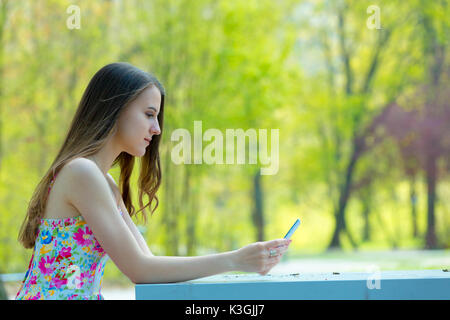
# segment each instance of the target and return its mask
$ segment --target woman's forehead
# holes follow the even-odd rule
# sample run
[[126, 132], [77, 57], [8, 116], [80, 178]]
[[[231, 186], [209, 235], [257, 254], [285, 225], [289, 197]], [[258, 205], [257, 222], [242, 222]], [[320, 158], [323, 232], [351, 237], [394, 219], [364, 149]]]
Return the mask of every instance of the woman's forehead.
[[142, 91], [137, 98], [137, 101], [145, 107], [153, 107], [158, 111], [159, 111], [161, 100], [161, 95], [159, 89], [155, 86], [151, 86]]

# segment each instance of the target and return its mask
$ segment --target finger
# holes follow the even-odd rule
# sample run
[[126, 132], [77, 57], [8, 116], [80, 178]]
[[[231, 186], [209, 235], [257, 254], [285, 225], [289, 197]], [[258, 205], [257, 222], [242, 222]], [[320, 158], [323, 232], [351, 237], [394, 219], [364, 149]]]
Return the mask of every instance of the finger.
[[278, 251], [276, 255], [272, 256], [269, 256], [267, 259], [267, 265], [269, 266], [273, 266], [280, 262], [281, 258], [283, 257], [284, 251]]
[[289, 248], [290, 243], [286, 244], [288, 245], [284, 245], [272, 248], [269, 248], [269, 253], [271, 250], [275, 250], [277, 252], [277, 256], [278, 254], [283, 255]]
[[270, 248], [268, 251], [270, 256], [270, 252], [277, 252], [271, 256], [275, 256], [273, 255], [277, 256], [282, 255], [288, 250], [289, 244], [285, 246], [279, 246], [274, 248]]
[[[275, 239], [277, 240], [267, 241], [265, 245], [266, 245], [264, 252], [269, 258], [269, 260], [273, 260], [273, 258], [275, 258], [279, 256], [282, 256], [287, 250], [292, 240], [284, 239]], [[273, 246], [268, 247], [267, 244], [271, 244]]]
[[283, 249], [279, 248], [269, 248], [267, 249], [266, 250], [266, 254], [269, 260], [270, 261], [280, 256], [284, 251]]
[[290, 241], [289, 243], [279, 246], [278, 246], [274, 248], [282, 249], [283, 250], [288, 248], [290, 244]]
[[289, 243], [290, 243], [291, 240], [287, 239], [277, 239], [273, 240], [267, 241], [265, 243], [266, 247], [276, 247], [286, 245]]
[[287, 241], [280, 245], [275, 246], [275, 248], [285, 248], [289, 247], [290, 243], [291, 245], [292, 240], [287, 240]]
[[279, 257], [281, 254], [277, 252], [275, 255], [271, 256], [269, 254], [269, 261], [272, 261]]

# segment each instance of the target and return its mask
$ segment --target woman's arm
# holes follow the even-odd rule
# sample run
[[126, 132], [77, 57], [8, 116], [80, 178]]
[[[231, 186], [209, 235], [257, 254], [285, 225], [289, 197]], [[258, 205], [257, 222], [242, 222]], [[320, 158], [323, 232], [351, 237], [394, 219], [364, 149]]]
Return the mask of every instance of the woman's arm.
[[147, 243], [141, 234], [131, 218], [126, 208], [121, 204], [121, 208], [123, 213], [123, 218], [125, 222], [129, 228], [139, 245], [142, 250], [145, 254], [150, 256], [154, 256], [152, 252], [150, 250], [147, 244]]
[[161, 283], [185, 281], [230, 271], [238, 270], [265, 274], [278, 262], [287, 247], [277, 248], [278, 255], [270, 257], [267, 250], [289, 242], [284, 240], [276, 240], [265, 242], [258, 242], [237, 250], [204, 256], [188, 257], [150, 256], [144, 253], [136, 239], [117, 209], [112, 193], [108, 189], [108, 183], [99, 169], [91, 160], [79, 158], [72, 161], [64, 167], [62, 171], [66, 171], [68, 182], [72, 191], [69, 196], [68, 201], [79, 210], [98, 242], [120, 270], [134, 283]]
[[114, 193], [115, 193], [117, 198], [119, 199], [118, 202], [122, 211], [124, 220], [144, 253], [150, 256], [154, 256], [152, 252], [150, 250], [145, 240], [134, 223], [129, 214], [123, 202], [122, 198], [120, 194], [120, 191], [112, 176], [108, 173], [109, 179], [110, 177], [111, 184], [114, 189]]
[[139, 263], [140, 268], [137, 273], [139, 276], [131, 281], [137, 284], [140, 283], [166, 283], [186, 281], [213, 275], [236, 270], [233, 264], [233, 257], [234, 251], [200, 256], [187, 257], [173, 256], [157, 256], [151, 257], [145, 256]]
[[[267, 274], [280, 260], [285, 251], [287, 250], [291, 240], [281, 239], [252, 243], [237, 250], [203, 256], [189, 257], [175, 257], [159, 256], [142, 261], [141, 265], [142, 269], [139, 273], [142, 277], [132, 282], [137, 283], [162, 283], [186, 281], [230, 271], [236, 271], [257, 272], [262, 275]], [[269, 249], [276, 249], [276, 255], [269, 256]]]

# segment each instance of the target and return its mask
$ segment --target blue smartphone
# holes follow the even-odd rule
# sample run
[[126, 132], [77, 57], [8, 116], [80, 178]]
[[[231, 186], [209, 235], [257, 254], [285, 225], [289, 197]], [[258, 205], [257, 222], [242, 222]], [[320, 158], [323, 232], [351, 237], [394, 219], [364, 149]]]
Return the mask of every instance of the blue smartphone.
[[300, 219], [297, 219], [287, 233], [284, 237], [284, 239], [290, 239], [293, 234], [296, 230], [300, 224]]

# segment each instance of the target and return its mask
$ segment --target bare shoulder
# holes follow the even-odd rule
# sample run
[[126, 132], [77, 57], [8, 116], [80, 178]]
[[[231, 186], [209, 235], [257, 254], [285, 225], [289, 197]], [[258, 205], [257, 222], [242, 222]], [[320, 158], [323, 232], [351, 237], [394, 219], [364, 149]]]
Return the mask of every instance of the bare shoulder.
[[64, 176], [66, 188], [71, 192], [66, 193], [66, 199], [71, 205], [90, 200], [97, 195], [101, 195], [110, 194], [107, 181], [98, 166], [91, 160], [84, 158], [76, 158], [66, 164], [61, 172]]
[[85, 158], [80, 157], [72, 160], [67, 163], [64, 167], [66, 178], [72, 185], [73, 188], [77, 185], [88, 185], [91, 183], [98, 184], [100, 181], [107, 182], [107, 180], [97, 165], [92, 160]]
[[88, 159], [84, 158], [77, 158], [70, 161], [63, 166], [58, 173], [58, 175], [55, 184], [55, 188], [53, 188], [57, 190], [51, 192], [60, 191], [65, 200], [65, 202], [71, 204], [68, 198], [73, 192], [73, 188], [76, 181], [72, 179], [80, 174], [85, 175], [91, 175], [96, 170], [101, 171], [96, 167], [95, 163]]
[[101, 172], [99, 168], [97, 166], [93, 161], [86, 158], [80, 157], [79, 157], [68, 162], [63, 168], [67, 170], [65, 171], [70, 171], [73, 173], [80, 173], [82, 174], [87, 172], [92, 174], [95, 171]]
[[74, 184], [79, 183], [83, 179], [93, 179], [98, 178], [103, 176], [100, 170], [94, 162], [88, 159], [84, 158], [77, 158], [70, 161], [65, 165], [61, 171], [61, 174], [64, 175], [64, 180], [69, 183], [71, 187], [74, 187]]

